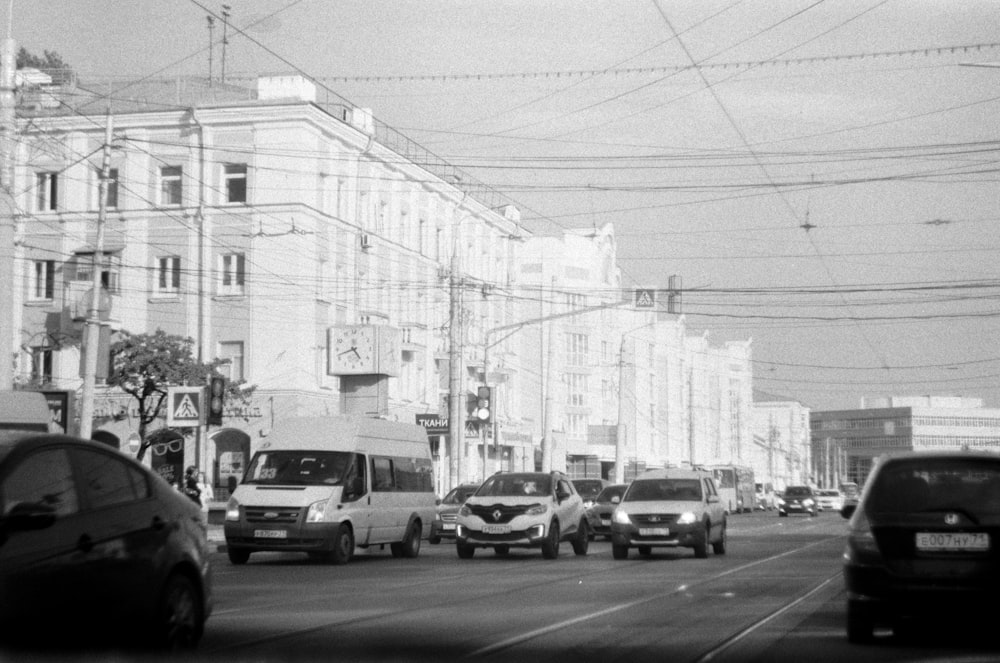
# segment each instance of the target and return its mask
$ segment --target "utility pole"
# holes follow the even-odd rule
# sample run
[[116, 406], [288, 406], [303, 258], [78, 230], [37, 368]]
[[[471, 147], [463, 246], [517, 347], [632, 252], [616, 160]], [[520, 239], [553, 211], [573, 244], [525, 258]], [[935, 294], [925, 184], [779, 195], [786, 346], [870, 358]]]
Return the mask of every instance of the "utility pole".
[[80, 427], [79, 436], [85, 439], [91, 439], [93, 421], [96, 377], [101, 333], [100, 309], [102, 289], [102, 271], [104, 238], [107, 209], [107, 191], [110, 174], [110, 164], [113, 118], [108, 108], [103, 149], [101, 173], [99, 183], [99, 207], [96, 236], [93, 257], [91, 301], [84, 336], [84, 371], [80, 410]]
[[206, 17], [208, 26], [209, 38], [208, 69], [208, 81], [209, 87], [212, 87], [214, 74], [213, 67], [214, 43], [214, 24], [215, 20], [213, 16], [210, 15]]
[[221, 83], [225, 86], [226, 78], [226, 56], [228, 41], [228, 28], [231, 6], [227, 4], [222, 5], [223, 28], [222, 51], [221, 76]]
[[625, 482], [625, 455], [627, 432], [627, 427], [624, 420], [625, 413], [624, 400], [624, 378], [626, 335], [623, 334], [620, 342], [618, 392], [618, 413], [616, 431], [615, 466], [614, 482], [620, 484]]
[[0, 283], [7, 284], [0, 288], [0, 389], [7, 390], [13, 387], [13, 353], [15, 345], [14, 322], [14, 291], [15, 275], [14, 260], [16, 228], [14, 190], [14, 138], [16, 124], [14, 90], [16, 59], [16, 42], [8, 35], [0, 47], [0, 196], [2, 196], [4, 208], [0, 210]]
[[450, 324], [449, 335], [449, 420], [448, 449], [450, 482], [448, 486], [449, 490], [461, 483], [461, 456], [464, 450], [464, 430], [465, 426], [462, 393], [461, 356], [464, 351], [463, 344], [462, 313], [461, 315], [462, 299], [457, 275], [458, 269], [457, 251], [453, 251], [449, 279]]

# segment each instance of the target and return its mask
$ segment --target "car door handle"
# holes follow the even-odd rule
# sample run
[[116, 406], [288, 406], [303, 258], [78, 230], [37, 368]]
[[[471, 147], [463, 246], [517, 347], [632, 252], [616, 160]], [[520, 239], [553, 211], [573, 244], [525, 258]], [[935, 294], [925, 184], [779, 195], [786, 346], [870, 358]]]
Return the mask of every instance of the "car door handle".
[[85, 553], [88, 553], [92, 551], [94, 547], [93, 541], [89, 535], [83, 533], [78, 540], [77, 547], [79, 550]]
[[166, 526], [166, 522], [158, 516], [154, 516], [152, 522], [152, 529], [158, 531], [163, 530]]

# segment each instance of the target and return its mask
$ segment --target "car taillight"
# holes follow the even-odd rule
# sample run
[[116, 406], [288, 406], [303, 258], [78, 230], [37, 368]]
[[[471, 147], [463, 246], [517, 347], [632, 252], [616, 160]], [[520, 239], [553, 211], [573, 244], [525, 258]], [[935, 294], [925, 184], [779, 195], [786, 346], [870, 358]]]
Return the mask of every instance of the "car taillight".
[[873, 534], [870, 522], [863, 509], [857, 509], [849, 524], [848, 541], [848, 547], [844, 556], [857, 563], [876, 563], [881, 561], [881, 554]]

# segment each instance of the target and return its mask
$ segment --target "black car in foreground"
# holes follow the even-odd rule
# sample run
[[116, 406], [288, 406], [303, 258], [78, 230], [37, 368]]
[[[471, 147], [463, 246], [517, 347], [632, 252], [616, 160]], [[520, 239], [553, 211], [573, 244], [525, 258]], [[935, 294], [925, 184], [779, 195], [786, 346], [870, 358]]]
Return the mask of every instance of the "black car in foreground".
[[873, 639], [876, 626], [890, 626], [897, 633], [930, 617], [937, 628], [945, 618], [955, 618], [965, 623], [979, 619], [992, 620], [1000, 590], [1000, 454], [957, 452], [911, 452], [883, 457], [875, 464], [857, 504], [847, 503], [840, 512], [850, 520], [843, 573], [847, 592], [847, 635], [851, 642], [867, 642]]
[[200, 507], [143, 465], [104, 444], [67, 436], [0, 431], [0, 643], [17, 647], [75, 646], [83, 641], [180, 649], [194, 648], [200, 637], [212, 606], [207, 525]]

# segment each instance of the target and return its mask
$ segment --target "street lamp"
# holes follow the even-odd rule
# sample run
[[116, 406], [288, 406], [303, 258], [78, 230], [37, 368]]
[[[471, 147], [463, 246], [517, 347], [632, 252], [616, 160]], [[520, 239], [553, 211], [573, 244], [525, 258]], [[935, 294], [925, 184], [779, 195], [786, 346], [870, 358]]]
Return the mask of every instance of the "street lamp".
[[[615, 483], [625, 483], [624, 471], [626, 447], [627, 427], [624, 422], [625, 414], [624, 399], [624, 377], [626, 338], [633, 333], [655, 324], [656, 319], [622, 333], [620, 343], [618, 393], [618, 417], [616, 433], [615, 466]], [[638, 448], [636, 454], [636, 463], [638, 467]]]

